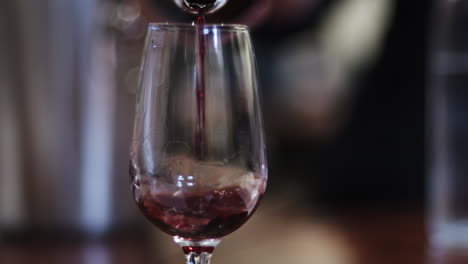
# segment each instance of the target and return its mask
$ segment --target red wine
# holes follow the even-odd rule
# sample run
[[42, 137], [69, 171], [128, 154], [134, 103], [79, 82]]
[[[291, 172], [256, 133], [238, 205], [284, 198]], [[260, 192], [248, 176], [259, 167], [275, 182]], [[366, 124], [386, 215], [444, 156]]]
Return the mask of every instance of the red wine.
[[186, 255], [187, 254], [191, 252], [194, 252], [199, 254], [202, 253], [209, 253], [209, 254], [213, 253], [214, 249], [214, 247], [206, 246], [183, 246], [182, 249]]
[[204, 160], [206, 155], [206, 137], [205, 128], [206, 124], [205, 120], [206, 104], [205, 69], [205, 57], [206, 49], [204, 33], [205, 21], [204, 15], [213, 11], [218, 7], [225, 4], [226, 0], [183, 0], [183, 4], [187, 10], [198, 15], [196, 26], [197, 38], [197, 60], [196, 65], [197, 71], [196, 94], [197, 118], [195, 136], [195, 153], [198, 159]]
[[205, 41], [203, 33], [203, 29], [205, 24], [205, 18], [201, 15], [197, 20], [197, 26], [198, 48], [197, 53], [198, 53], [196, 66], [197, 70], [196, 94], [197, 106], [197, 125], [195, 135], [195, 151], [196, 155], [200, 160], [204, 160], [206, 154], [205, 139], [206, 138], [205, 131], [205, 107], [206, 109], [205, 101], [206, 97], [205, 76], [205, 54], [206, 50]]
[[[249, 211], [246, 197], [250, 197], [250, 193], [239, 187], [227, 187], [229, 188], [198, 193], [178, 193], [164, 194], [164, 193], [153, 195], [149, 193], [142, 196], [138, 203], [139, 207], [145, 215], [152, 223], [165, 232], [172, 236], [178, 236], [197, 240], [223, 237], [237, 229], [247, 220], [254, 210]], [[203, 250], [195, 248], [191, 249], [186, 248], [190, 251]]]
[[206, 98], [205, 75], [205, 57], [206, 49], [204, 35], [205, 18], [204, 14], [216, 6], [218, 0], [183, 0], [183, 5], [192, 12], [198, 14], [196, 26], [197, 42], [197, 52], [196, 67], [197, 71], [196, 78], [197, 78], [196, 85], [196, 98], [197, 116], [195, 134], [195, 143], [194, 141], [195, 154], [199, 160], [204, 160], [206, 153], [206, 137], [205, 128], [206, 124], [205, 119], [206, 106], [205, 102]]

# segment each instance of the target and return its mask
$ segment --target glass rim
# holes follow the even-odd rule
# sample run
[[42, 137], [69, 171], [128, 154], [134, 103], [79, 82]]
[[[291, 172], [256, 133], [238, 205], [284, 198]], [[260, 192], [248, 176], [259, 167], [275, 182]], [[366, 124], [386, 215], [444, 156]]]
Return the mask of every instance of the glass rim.
[[[148, 24], [148, 29], [151, 30], [196, 30], [197, 26], [196, 23], [168, 23], [170, 22], [162, 23], [154, 23], [154, 22]], [[204, 25], [204, 29], [212, 30], [217, 29], [225, 31], [238, 31], [240, 32], [249, 30], [249, 27], [247, 25], [239, 24], [230, 24], [218, 23], [220, 24], [212, 23], [208, 23]]]

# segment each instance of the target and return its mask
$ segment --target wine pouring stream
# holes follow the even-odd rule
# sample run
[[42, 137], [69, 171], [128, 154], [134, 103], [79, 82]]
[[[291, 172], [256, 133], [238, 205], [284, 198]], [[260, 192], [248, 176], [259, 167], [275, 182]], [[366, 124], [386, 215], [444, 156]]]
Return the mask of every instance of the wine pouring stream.
[[206, 142], [205, 127], [205, 100], [206, 96], [205, 89], [205, 68], [204, 64], [206, 50], [203, 29], [205, 25], [205, 15], [216, 11], [226, 4], [227, 0], [174, 0], [177, 5], [187, 12], [197, 16], [196, 26], [197, 24], [198, 47], [197, 70], [196, 99], [197, 97], [197, 122], [195, 140], [195, 151], [197, 156], [200, 160], [204, 160], [206, 153], [205, 140]]
[[[181, 246], [188, 264], [209, 264], [214, 249], [223, 238], [243, 225], [255, 211], [266, 188], [267, 170], [262, 123], [257, 92], [257, 79], [253, 51], [247, 26], [238, 25], [213, 25], [205, 23], [205, 16], [221, 8], [228, 0], [173, 0], [177, 5], [187, 12], [196, 16], [196, 25], [151, 24], [149, 28], [149, 36], [160, 35], [165, 44], [155, 44], [144, 53], [131, 154], [130, 174], [134, 198], [143, 214], [157, 227], [173, 237], [174, 241]], [[195, 111], [171, 87], [181, 87], [172, 79], [165, 80], [165, 73], [164, 66], [173, 65], [170, 60], [179, 54], [183, 54], [183, 62], [177, 66], [180, 74], [176, 81], [185, 81], [184, 89], [194, 89]], [[191, 126], [171, 126], [182, 120], [194, 120]], [[178, 39], [191, 40], [193, 35], [193, 41], [184, 46], [179, 45]], [[175, 142], [180, 146], [168, 152], [167, 145]], [[154, 56], [162, 47], [175, 49], [175, 53], [169, 50]], [[217, 142], [206, 134], [216, 130]], [[224, 46], [212, 46], [225, 36]], [[207, 105], [207, 92], [212, 91], [210, 102], [211, 110]], [[181, 147], [190, 150], [193, 143], [193, 151], [179, 151]], [[213, 85], [214, 76], [220, 82]], [[177, 104], [180, 108], [166, 108]], [[195, 69], [195, 80], [190, 76]], [[219, 116], [215, 119], [214, 112]]]

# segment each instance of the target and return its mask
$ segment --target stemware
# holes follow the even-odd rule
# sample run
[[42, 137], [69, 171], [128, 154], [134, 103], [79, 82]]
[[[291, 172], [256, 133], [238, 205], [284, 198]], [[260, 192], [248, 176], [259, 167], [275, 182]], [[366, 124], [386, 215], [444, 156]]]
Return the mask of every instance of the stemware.
[[[202, 32], [193, 24], [153, 24], [149, 25], [143, 55], [131, 151], [130, 173], [133, 196], [142, 213], [158, 228], [173, 237], [174, 241], [181, 246], [189, 263], [209, 263], [212, 252], [221, 239], [244, 224], [254, 212], [266, 188], [267, 166], [262, 120], [259, 101], [256, 65], [248, 27], [241, 25], [203, 25]], [[203, 39], [203, 71], [199, 71], [200, 55], [199, 32]], [[197, 92], [204, 85], [202, 97]], [[200, 73], [204, 75], [200, 84]]]

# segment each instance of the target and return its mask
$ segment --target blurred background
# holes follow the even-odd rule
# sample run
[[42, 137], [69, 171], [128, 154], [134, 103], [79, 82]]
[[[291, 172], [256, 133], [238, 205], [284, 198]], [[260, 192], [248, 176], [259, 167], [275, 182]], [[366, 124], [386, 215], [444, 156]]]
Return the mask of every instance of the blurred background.
[[[265, 199], [258, 211], [247, 224], [224, 240], [214, 254], [214, 263], [320, 263], [324, 264], [381, 263], [426, 263], [427, 259], [424, 213], [425, 195], [425, 123], [426, 69], [434, 3], [430, 1], [382, 0], [231, 0], [220, 12], [206, 19], [212, 23], [242, 23], [250, 26], [259, 68], [263, 109], [268, 140], [270, 182]], [[169, 238], [150, 225], [137, 210], [131, 199], [128, 183], [128, 153], [143, 40], [148, 22], [191, 22], [194, 18], [182, 12], [169, 0], [85, 0], [75, 1], [53, 0], [2, 0], [0, 7], [0, 263], [183, 263], [182, 254]]]

